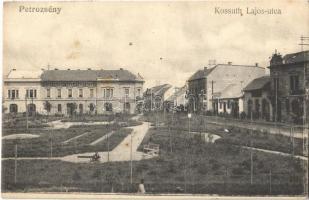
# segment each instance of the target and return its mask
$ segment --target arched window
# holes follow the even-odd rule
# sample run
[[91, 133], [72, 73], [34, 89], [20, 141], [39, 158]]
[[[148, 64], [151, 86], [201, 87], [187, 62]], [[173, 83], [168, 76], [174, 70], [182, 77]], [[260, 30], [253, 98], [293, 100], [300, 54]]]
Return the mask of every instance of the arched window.
[[252, 106], [253, 108], [253, 104], [252, 100], [248, 100], [247, 104], [248, 106], [248, 118], [251, 118], [252, 108], [253, 110]]
[[9, 111], [11, 113], [17, 113], [18, 112], [18, 108], [17, 104], [10, 104]]
[[105, 110], [106, 111], [113, 111], [113, 108], [112, 103], [108, 103], [108, 102], [104, 104]]
[[82, 114], [83, 114], [83, 104], [79, 104], [79, 113]]

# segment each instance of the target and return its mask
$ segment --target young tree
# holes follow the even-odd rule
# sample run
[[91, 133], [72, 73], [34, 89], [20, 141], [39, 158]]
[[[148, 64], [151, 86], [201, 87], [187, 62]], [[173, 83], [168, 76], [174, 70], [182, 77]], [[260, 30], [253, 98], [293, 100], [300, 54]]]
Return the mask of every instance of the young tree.
[[44, 104], [44, 108], [47, 112], [47, 114], [48, 116], [51, 110], [52, 105], [51, 104], [49, 101], [45, 101]]
[[93, 113], [95, 109], [95, 105], [92, 103], [90, 103], [88, 107], [89, 107], [90, 112]]

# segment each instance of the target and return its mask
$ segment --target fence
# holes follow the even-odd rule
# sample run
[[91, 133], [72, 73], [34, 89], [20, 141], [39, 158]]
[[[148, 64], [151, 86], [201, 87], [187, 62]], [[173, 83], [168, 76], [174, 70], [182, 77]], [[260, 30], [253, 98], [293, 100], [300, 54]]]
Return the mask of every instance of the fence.
[[[250, 182], [250, 175], [214, 175], [207, 180], [193, 180], [189, 177], [176, 181], [167, 180], [163, 181], [158, 178], [154, 178], [151, 180], [145, 176], [145, 184], [146, 193], [154, 194], [165, 193], [176, 193], [199, 194], [209, 194], [232, 195], [303, 195], [303, 184], [304, 178], [303, 174], [275, 174], [267, 173], [265, 174], [254, 174], [254, 180], [252, 184]], [[39, 190], [44, 188], [54, 192], [102, 192], [107, 193], [111, 192], [122, 193], [136, 193], [138, 188], [139, 180], [133, 178], [133, 184], [130, 183], [129, 179], [118, 179], [113, 180], [104, 178], [95, 179], [91, 181], [71, 180], [67, 180], [57, 184], [53, 184], [44, 182], [35, 183], [30, 181], [26, 182], [19, 182], [15, 183], [8, 180], [2, 184], [2, 190], [7, 191], [13, 190], [16, 191], [22, 190], [26, 192], [33, 190]]]

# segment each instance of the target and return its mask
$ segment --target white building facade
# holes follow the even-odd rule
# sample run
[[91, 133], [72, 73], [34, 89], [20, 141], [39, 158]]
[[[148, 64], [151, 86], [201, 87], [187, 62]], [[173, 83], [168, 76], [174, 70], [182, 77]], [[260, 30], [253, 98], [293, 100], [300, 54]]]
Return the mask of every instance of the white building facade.
[[6, 113], [21, 113], [26, 112], [26, 104], [30, 113], [69, 115], [74, 114], [93, 114], [129, 113], [134, 113], [136, 106], [136, 97], [142, 97], [144, 80], [140, 75], [135, 75], [127, 70], [121, 68], [118, 70], [47, 70], [41, 72], [35, 76], [31, 75], [26, 77], [23, 75], [28, 73], [17, 71], [12, 71], [4, 80], [4, 86], [3, 105]]

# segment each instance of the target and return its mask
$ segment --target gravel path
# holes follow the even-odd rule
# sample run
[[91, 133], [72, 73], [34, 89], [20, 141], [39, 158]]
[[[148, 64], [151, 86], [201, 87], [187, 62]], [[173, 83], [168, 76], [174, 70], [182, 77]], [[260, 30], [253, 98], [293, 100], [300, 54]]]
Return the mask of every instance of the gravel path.
[[48, 123], [48, 124], [50, 127], [45, 128], [48, 129], [67, 129], [74, 125], [103, 125], [116, 123], [113, 121], [109, 122], [105, 121], [99, 122], [61, 122], [61, 120], [56, 120], [58, 121], [53, 121]]
[[94, 146], [95, 145], [102, 141], [103, 141], [115, 133], [115, 131], [112, 131], [110, 132], [105, 135], [101, 137], [89, 144], [90, 145]]
[[[143, 122], [143, 124], [138, 126], [128, 127], [129, 128], [133, 129], [131, 134], [126, 137], [119, 145], [109, 152], [98, 152], [101, 158], [100, 161], [102, 163], [106, 162], [129, 161], [131, 160], [131, 155], [133, 161], [137, 161], [139, 160], [153, 158], [154, 156], [147, 155], [142, 152], [137, 151], [137, 150], [148, 130], [150, 124], [147, 122]], [[78, 156], [90, 156], [88, 157], [93, 156], [94, 152], [88, 152], [90, 153], [75, 154], [64, 157], [60, 159], [63, 161], [78, 163], [85, 163], [89, 162], [90, 158], [81, 158]], [[132, 148], [132, 152], [131, 154], [131, 150]]]
[[61, 143], [65, 144], [69, 143], [69, 142], [84, 136], [90, 133], [91, 132], [86, 132], [84, 133], [79, 135], [71, 138]]

